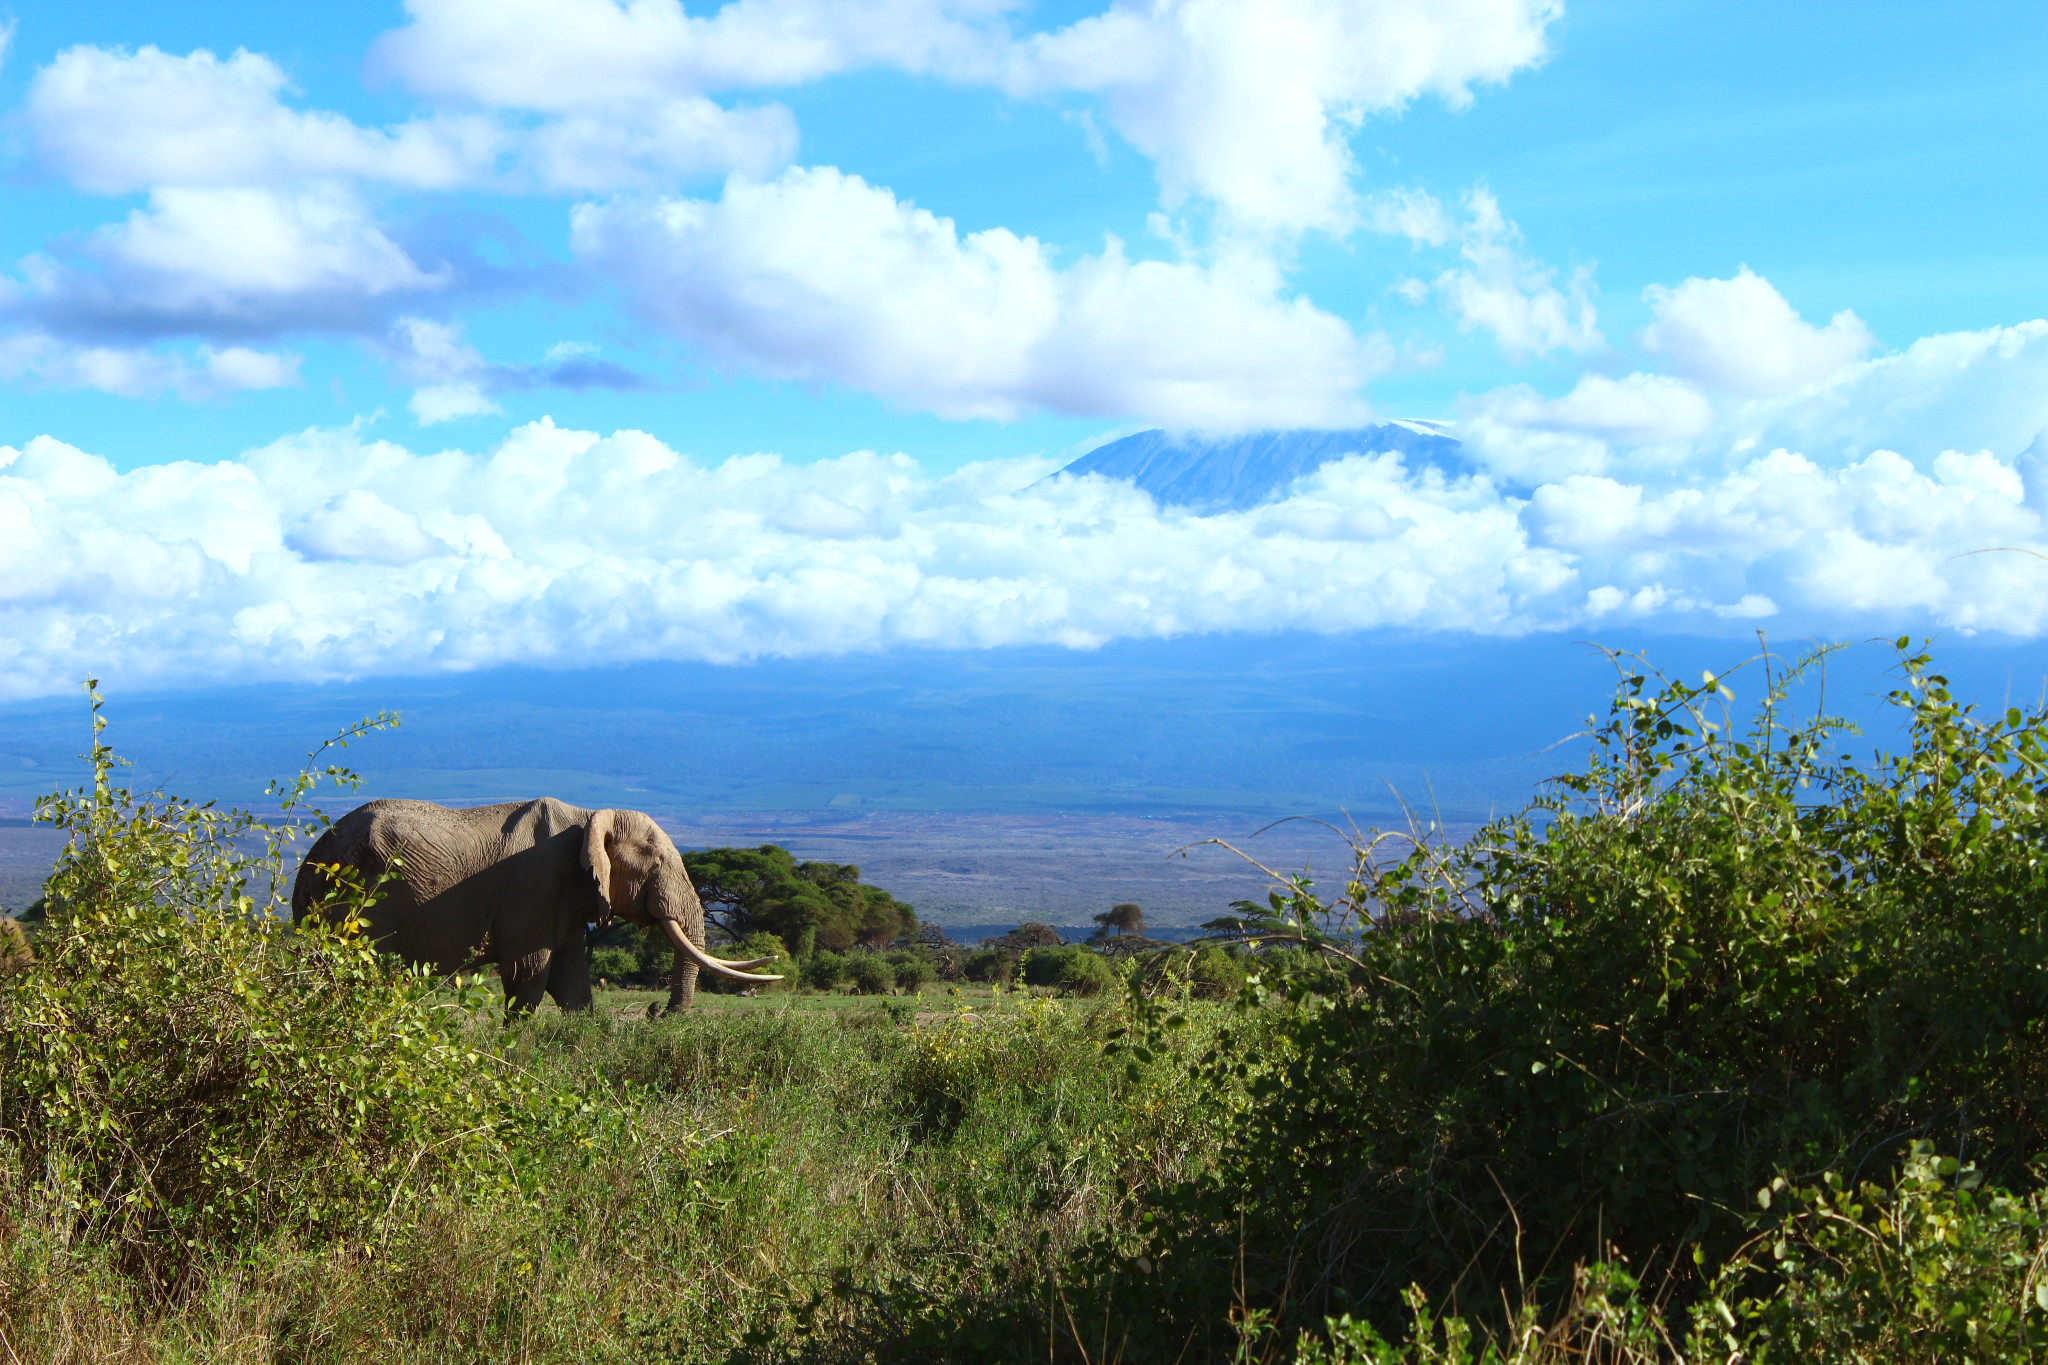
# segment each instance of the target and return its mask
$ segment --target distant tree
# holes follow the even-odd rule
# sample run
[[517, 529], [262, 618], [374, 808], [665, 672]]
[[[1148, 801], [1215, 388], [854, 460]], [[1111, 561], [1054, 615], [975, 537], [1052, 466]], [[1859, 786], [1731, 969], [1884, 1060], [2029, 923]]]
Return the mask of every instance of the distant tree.
[[1144, 914], [1141, 907], [1134, 903], [1117, 903], [1105, 912], [1093, 916], [1093, 920], [1099, 927], [1091, 940], [1099, 942], [1120, 934], [1131, 934], [1142, 935], [1145, 928]]
[[607, 945], [591, 949], [589, 953], [589, 972], [593, 979], [614, 983], [624, 982], [639, 973], [639, 963], [633, 951], [624, 947]]
[[752, 848], [713, 848], [684, 855], [707, 915], [737, 941], [760, 930], [775, 934], [800, 958], [819, 950], [842, 952], [857, 945], [884, 947], [919, 928], [913, 906], [898, 901], [883, 888], [861, 883], [859, 867], [818, 861], [799, 862], [785, 849], [771, 843]]
[[913, 946], [933, 951], [940, 951], [952, 946], [952, 942], [941, 926], [933, 923], [926, 922], [919, 924], [911, 938]]
[[1035, 948], [1058, 946], [1067, 942], [1054, 927], [1038, 922], [1027, 921], [1004, 935], [984, 940], [984, 946], [1005, 949], [1021, 954]]

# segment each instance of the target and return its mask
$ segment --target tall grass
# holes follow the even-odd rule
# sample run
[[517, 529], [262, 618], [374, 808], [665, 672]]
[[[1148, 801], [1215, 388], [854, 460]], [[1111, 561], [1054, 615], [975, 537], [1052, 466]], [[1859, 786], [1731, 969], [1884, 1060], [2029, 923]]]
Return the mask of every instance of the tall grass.
[[1271, 952], [1233, 1005], [1194, 1000], [1190, 982], [1131, 971], [1106, 995], [914, 1020], [906, 1001], [811, 1011], [798, 998], [657, 1020], [619, 1014], [513, 1020], [385, 964], [349, 935], [297, 937], [263, 917], [206, 809], [128, 796], [102, 780], [55, 811], [74, 830], [43, 961], [0, 985], [0, 1358], [12, 1361], [715, 1361], [743, 1365], [981, 1362], [1543, 1365], [1559, 1362], [2048, 1360], [2048, 919], [2048, 711], [1975, 717], [1917, 655], [1902, 653], [1903, 748], [1859, 765], [1835, 721], [1783, 722], [1786, 678], [1773, 673], [1747, 739], [1707, 711], [1727, 690], [1627, 675], [1586, 769], [1458, 849], [1424, 843], [1389, 861], [1366, 843], [1341, 898], [1320, 899], [1304, 881], [1236, 924]]
[[666, 1021], [552, 1016], [532, 1022], [514, 1041], [509, 1056], [559, 1095], [592, 1078], [603, 1083], [580, 1102], [615, 1105], [628, 1124], [521, 1156], [523, 1196], [492, 1199], [439, 1198], [386, 1238], [314, 1243], [283, 1234], [215, 1259], [196, 1294], [169, 1312], [136, 1295], [105, 1246], [66, 1246], [33, 1208], [0, 1231], [0, 1330], [18, 1358], [57, 1361], [708, 1361], [796, 1347], [822, 1355], [861, 1354], [857, 1286], [913, 1283], [935, 1294], [978, 1294], [1114, 1222], [1125, 1191], [1191, 1175], [1214, 1144], [1203, 1106], [1187, 1103], [1185, 1070], [1164, 1057], [1135, 1081], [1100, 1046], [1118, 1011], [1045, 1001], [1009, 1019], [897, 1025], [882, 1010], [706, 1012]]

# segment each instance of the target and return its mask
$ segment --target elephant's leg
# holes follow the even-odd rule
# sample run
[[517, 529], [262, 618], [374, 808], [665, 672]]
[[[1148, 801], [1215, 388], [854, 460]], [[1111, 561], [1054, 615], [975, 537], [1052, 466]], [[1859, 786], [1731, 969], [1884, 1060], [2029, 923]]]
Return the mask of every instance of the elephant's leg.
[[592, 990], [589, 971], [589, 959], [584, 934], [579, 926], [571, 941], [554, 952], [546, 982], [546, 991], [565, 1013], [592, 1009]]
[[501, 959], [500, 967], [506, 993], [508, 1008], [530, 1014], [537, 1011], [548, 989], [551, 961], [554, 955], [549, 949], [539, 949], [523, 955]]
[[676, 952], [671, 977], [671, 993], [667, 1009], [671, 1013], [690, 1008], [693, 1003], [700, 967], [681, 953]]

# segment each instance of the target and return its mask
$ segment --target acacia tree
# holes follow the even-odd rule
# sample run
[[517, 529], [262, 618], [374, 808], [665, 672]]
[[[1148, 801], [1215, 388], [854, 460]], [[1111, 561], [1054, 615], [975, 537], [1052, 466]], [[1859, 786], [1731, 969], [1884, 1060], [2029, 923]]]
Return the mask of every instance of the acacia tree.
[[1141, 907], [1134, 903], [1117, 903], [1105, 912], [1093, 916], [1093, 921], [1100, 927], [1092, 939], [1102, 941], [1120, 934], [1142, 935], [1145, 928], [1144, 914]]
[[801, 958], [819, 949], [840, 952], [859, 944], [881, 948], [918, 929], [914, 907], [895, 899], [886, 889], [862, 883], [858, 866], [816, 861], [798, 862], [788, 850], [771, 843], [752, 848], [715, 848], [687, 854], [686, 863], [708, 916], [736, 940], [759, 930], [775, 934]]

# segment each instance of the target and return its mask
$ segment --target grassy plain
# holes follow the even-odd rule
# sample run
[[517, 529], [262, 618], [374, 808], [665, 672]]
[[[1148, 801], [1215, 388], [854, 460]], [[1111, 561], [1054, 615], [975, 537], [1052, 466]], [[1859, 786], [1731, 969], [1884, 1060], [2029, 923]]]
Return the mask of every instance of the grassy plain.
[[1747, 732], [1731, 732], [1728, 686], [1626, 675], [1588, 766], [1466, 842], [1361, 847], [1341, 897], [1296, 883], [1235, 920], [1243, 941], [1228, 1003], [1192, 999], [1199, 954], [1085, 958], [1107, 989], [1087, 1000], [928, 986], [915, 996], [709, 995], [683, 1017], [648, 1017], [656, 993], [607, 990], [592, 1014], [504, 1018], [492, 990], [397, 970], [340, 915], [288, 927], [252, 898], [251, 818], [111, 788], [112, 756], [95, 746], [96, 785], [46, 807], [78, 839], [57, 870], [35, 965], [0, 982], [0, 1353], [19, 1361], [650, 1361], [828, 1365], [1046, 1361], [1050, 1365], [1552, 1365], [2048, 1359], [2048, 708], [1977, 716], [1901, 640], [1903, 747], [1859, 763], [1839, 720], [1794, 718], [1776, 665]]
[[1103, 1036], [1121, 1023], [1120, 1007], [969, 990], [958, 998], [930, 990], [917, 1000], [839, 995], [706, 996], [689, 1016], [646, 1020], [650, 992], [605, 992], [593, 1017], [544, 1013], [522, 1031], [511, 1055], [552, 1085], [596, 1079], [624, 1122], [593, 1124], [580, 1143], [540, 1155], [524, 1198], [480, 1202], [450, 1194], [378, 1239], [308, 1246], [284, 1231], [220, 1265], [187, 1302], [155, 1306], [137, 1298], [102, 1246], [64, 1246], [32, 1216], [8, 1220], [0, 1266], [0, 1346], [21, 1361], [369, 1361], [612, 1362], [867, 1359], [870, 1337], [894, 1330], [860, 1287], [910, 1289], [915, 1297], [978, 1296], [1031, 1267], [1051, 1264], [1079, 1237], [1114, 1224], [1125, 1192], [1185, 1177], [1204, 1163], [1216, 1134], [1186, 1088], [1185, 1057], [1161, 1058], [1134, 1078], [1101, 1051]]

